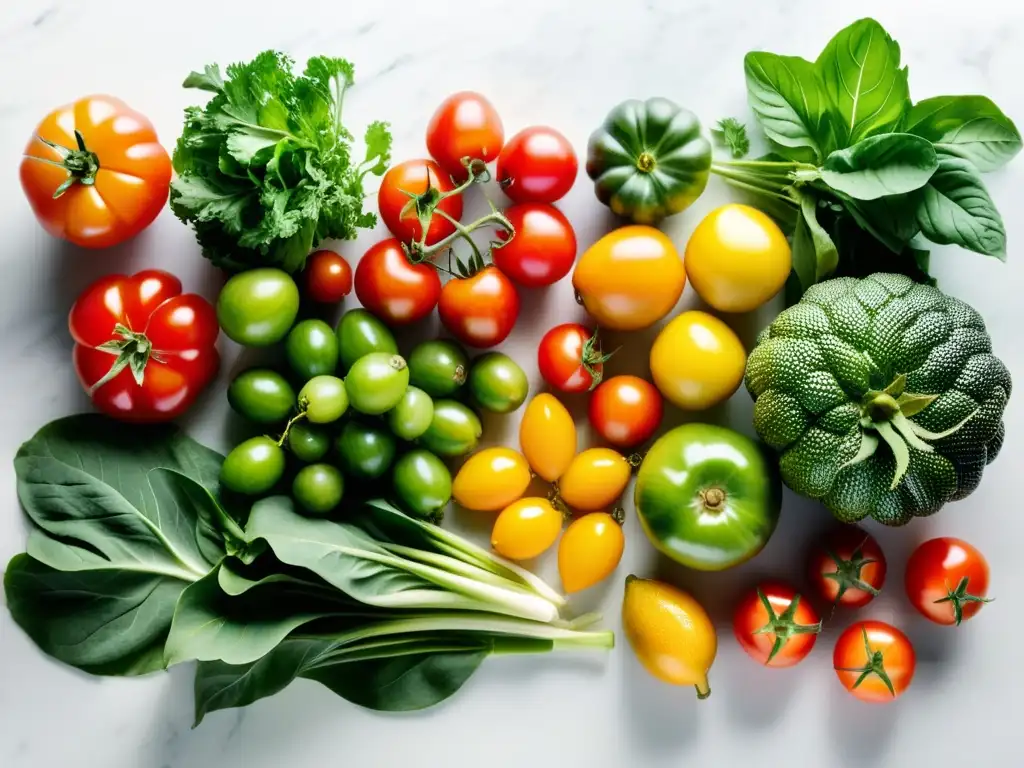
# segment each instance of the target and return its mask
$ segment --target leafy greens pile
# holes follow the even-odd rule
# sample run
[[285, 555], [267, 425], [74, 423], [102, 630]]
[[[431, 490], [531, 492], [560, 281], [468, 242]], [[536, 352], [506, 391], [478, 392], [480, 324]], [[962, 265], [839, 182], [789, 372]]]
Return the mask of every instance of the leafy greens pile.
[[229, 65], [225, 80], [217, 65], [208, 65], [203, 73], [192, 72], [183, 85], [215, 94], [205, 108], [191, 107], [186, 110], [185, 127], [174, 152], [173, 163], [177, 175], [171, 184], [170, 206], [178, 218], [193, 225], [204, 256], [229, 272], [270, 265], [293, 273], [302, 267], [309, 252], [325, 239], [352, 239], [358, 229], [375, 226], [375, 215], [363, 211], [363, 178], [369, 173], [382, 175], [390, 160], [391, 137], [386, 123], [372, 122], [365, 132], [366, 153], [361, 163], [352, 160], [352, 136], [342, 123], [343, 94], [353, 83], [353, 66], [343, 59], [320, 57], [310, 59], [302, 76], [293, 75], [291, 58], [268, 50], [246, 64]]
[[980, 176], [1002, 166], [1021, 150], [1021, 135], [1011, 120], [985, 96], [940, 96], [913, 103], [910, 98], [907, 67], [900, 67], [900, 46], [873, 19], [862, 19], [837, 33], [815, 61], [764, 52], [750, 52], [745, 58], [748, 100], [774, 152], [757, 160], [716, 162], [711, 168], [728, 182], [760, 196], [772, 214], [793, 228], [793, 264], [799, 295], [811, 285], [834, 274], [863, 276], [876, 271], [902, 272], [919, 281], [928, 281], [928, 243], [956, 245], [1005, 260], [1006, 238], [1002, 220]]
[[558, 617], [565, 600], [534, 575], [440, 528], [409, 518], [384, 502], [372, 501], [349, 511], [344, 522], [301, 517], [286, 496], [257, 501], [242, 527], [216, 488], [222, 457], [169, 425], [124, 429], [100, 415], [79, 415], [51, 422], [20, 448], [15, 459], [19, 498], [32, 524], [25, 553], [10, 560], [3, 583], [12, 617], [45, 653], [94, 675], [140, 675], [198, 659], [195, 686], [196, 723], [213, 710], [246, 705], [281, 690], [296, 677], [316, 680], [345, 699], [373, 709], [397, 711], [425, 708], [455, 693], [488, 654], [612, 647], [611, 632], [586, 632]]

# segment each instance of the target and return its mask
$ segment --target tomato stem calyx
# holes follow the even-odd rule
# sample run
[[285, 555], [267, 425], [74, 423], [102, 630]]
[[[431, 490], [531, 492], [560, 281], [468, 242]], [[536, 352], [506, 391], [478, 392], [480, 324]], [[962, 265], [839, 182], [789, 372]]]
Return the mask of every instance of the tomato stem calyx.
[[592, 378], [588, 391], [592, 391], [601, 383], [603, 376], [603, 371], [598, 368], [608, 361], [619, 349], [614, 350], [608, 354], [604, 354], [601, 349], [599, 334], [599, 329], [595, 328], [593, 334], [584, 342], [581, 353], [581, 364], [587, 374]]
[[115, 378], [126, 368], [130, 370], [137, 385], [142, 386], [146, 366], [151, 358], [161, 362], [160, 357], [154, 351], [151, 343], [144, 333], [135, 332], [121, 323], [116, 323], [113, 333], [116, 337], [96, 347], [96, 349], [116, 356], [115, 360], [108, 371], [89, 388], [88, 392], [91, 396], [101, 387]]
[[965, 603], [985, 603], [990, 602], [995, 598], [987, 598], [971, 594], [967, 591], [968, 587], [969, 578], [965, 576], [960, 580], [955, 589], [950, 589], [947, 583], [947, 596], [934, 601], [934, 604], [940, 604], [948, 602], [952, 603], [954, 614], [954, 622], [957, 627], [961, 625], [963, 618], [963, 607]]
[[769, 618], [767, 623], [759, 629], [755, 630], [753, 634], [774, 634], [775, 638], [772, 648], [765, 662], [767, 667], [779, 651], [788, 643], [792, 636], [802, 634], [819, 634], [822, 628], [822, 621], [808, 625], [796, 623], [795, 617], [801, 598], [801, 594], [796, 594], [785, 611], [781, 614], [776, 614], [774, 608], [762, 589], [758, 586], [757, 591], [758, 597]]
[[44, 158], [32, 157], [34, 159], [60, 166], [68, 172], [68, 177], [54, 190], [53, 199], [59, 198], [72, 186], [77, 182], [89, 187], [95, 183], [95, 177], [100, 168], [98, 156], [87, 148], [83, 136], [79, 131], [75, 130], [74, 134], [77, 142], [77, 149], [70, 149], [40, 136], [36, 137], [39, 141], [55, 151], [60, 156], [60, 163]]
[[866, 630], [863, 626], [861, 629], [865, 647], [865, 651], [867, 660], [865, 666], [856, 668], [834, 667], [836, 671], [856, 672], [860, 673], [850, 689], [856, 689], [868, 677], [873, 674], [880, 678], [894, 699], [896, 694], [893, 684], [884, 667], [884, 655], [882, 651], [872, 649]]
[[825, 549], [826, 554], [831, 558], [836, 567], [835, 571], [821, 573], [822, 577], [836, 582], [838, 586], [838, 591], [833, 603], [838, 604], [845, 593], [850, 589], [856, 589], [867, 593], [874, 597], [879, 594], [879, 590], [864, 580], [861, 575], [863, 568], [868, 565], [878, 562], [877, 560], [863, 557], [862, 546], [860, 544], [852, 553], [849, 559], [844, 559], [830, 549]]
[[726, 500], [726, 495], [724, 491], [717, 487], [711, 487], [701, 491], [700, 494], [703, 505], [709, 511], [715, 512], [720, 511]]

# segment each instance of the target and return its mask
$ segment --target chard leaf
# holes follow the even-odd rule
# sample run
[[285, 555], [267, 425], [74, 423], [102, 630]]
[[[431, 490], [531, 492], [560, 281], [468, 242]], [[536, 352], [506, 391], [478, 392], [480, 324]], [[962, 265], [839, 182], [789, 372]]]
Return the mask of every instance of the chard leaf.
[[864, 139], [850, 147], [831, 153], [826, 159], [820, 173], [823, 181], [834, 189], [858, 200], [874, 200], [882, 197], [908, 193], [923, 187], [939, 167], [936, 153], [929, 141], [909, 134], [891, 133]]
[[987, 97], [975, 95], [933, 97], [914, 104], [907, 117], [905, 131], [930, 140], [937, 149], [958, 155], [970, 161], [982, 172], [993, 171], [1003, 166], [1020, 151], [1022, 144], [1021, 135], [1013, 122]]

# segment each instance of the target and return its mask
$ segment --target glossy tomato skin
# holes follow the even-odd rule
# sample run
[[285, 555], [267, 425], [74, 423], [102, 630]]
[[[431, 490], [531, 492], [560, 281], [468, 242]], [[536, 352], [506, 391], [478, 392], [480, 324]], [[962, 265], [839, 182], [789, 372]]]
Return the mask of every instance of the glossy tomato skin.
[[862, 607], [871, 601], [883, 587], [887, 571], [886, 558], [876, 539], [859, 526], [845, 525], [828, 530], [812, 549], [809, 561], [809, 581], [820, 597], [833, 604], [851, 608]]
[[[821, 628], [821, 619], [814, 607], [791, 586], [780, 582], [763, 582], [745, 593], [738, 604], [733, 616], [733, 630], [738, 643], [749, 656], [762, 665], [773, 667], [787, 667], [796, 665], [811, 652]], [[771, 616], [763, 601], [768, 601], [772, 611]], [[767, 627], [775, 627], [777, 631], [762, 631]]]
[[371, 247], [358, 262], [354, 280], [356, 295], [363, 306], [390, 326], [403, 325], [417, 322], [428, 316], [437, 304], [441, 293], [441, 284], [436, 269], [428, 263], [412, 263], [406, 255], [397, 238], [389, 238]]
[[[854, 624], [845, 630], [837, 641], [833, 656], [833, 665], [840, 682], [853, 696], [864, 701], [882, 703], [891, 701], [901, 695], [909, 686], [913, 678], [916, 666], [916, 655], [910, 640], [897, 628], [879, 621], [862, 621]], [[885, 673], [892, 685], [891, 692], [879, 672]], [[871, 671], [858, 685], [858, 680], [869, 667]]]
[[559, 543], [558, 554], [558, 568], [564, 591], [570, 594], [580, 591], [596, 584], [608, 577], [617, 567], [624, 551], [625, 539], [621, 525], [607, 512], [592, 512], [578, 517], [566, 528]]
[[513, 329], [519, 313], [520, 301], [516, 288], [502, 272], [493, 266], [487, 266], [471, 277], [450, 279], [442, 288], [437, 306], [441, 322], [450, 333], [466, 345], [479, 348], [493, 347], [506, 339]]
[[525, 458], [518, 452], [505, 447], [490, 447], [482, 450], [469, 457], [459, 470], [453, 482], [453, 498], [464, 508], [476, 511], [500, 511], [523, 496], [531, 480], [530, 469]]
[[428, 150], [433, 159], [456, 180], [463, 180], [468, 176], [461, 159], [467, 157], [489, 162], [497, 157], [504, 143], [504, 132], [501, 118], [491, 103], [479, 93], [468, 91], [454, 93], [445, 99], [432, 116], [427, 128], [426, 141]]
[[[551, 285], [565, 277], [573, 267], [577, 251], [577, 242], [573, 228], [567, 218], [556, 207], [543, 203], [521, 203], [505, 209], [504, 214], [512, 225], [515, 234], [507, 244], [493, 250], [493, 259], [496, 266], [517, 284], [530, 288], [537, 288]], [[498, 234], [499, 240], [507, 240], [507, 233], [503, 231]]]
[[577, 434], [572, 416], [562, 403], [551, 393], [540, 393], [533, 398], [527, 406], [520, 425], [520, 447], [532, 470], [545, 481], [553, 483], [562, 475], [572, 462], [576, 454]]
[[616, 451], [608, 448], [597, 447], [584, 450], [574, 457], [558, 481], [558, 491], [561, 498], [572, 509], [583, 512], [589, 512], [610, 509], [617, 504], [630, 479], [632, 467], [626, 459]]
[[957, 625], [976, 614], [988, 600], [989, 566], [981, 552], [963, 540], [951, 537], [941, 537], [925, 541], [912, 553], [906, 565], [905, 586], [910, 603], [927, 619], [941, 625]]
[[517, 203], [529, 202], [552, 203], [562, 198], [572, 187], [578, 172], [578, 160], [570, 142], [559, 131], [547, 126], [531, 126], [517, 133], [506, 143], [497, 159], [497, 180], [507, 196]]
[[[589, 357], [586, 353], [587, 342], [595, 335], [592, 330], [578, 323], [565, 323], [557, 326], [548, 331], [541, 340], [538, 346], [538, 367], [543, 378], [554, 389], [568, 393], [576, 393], [585, 392], [595, 388], [600, 382], [603, 374], [603, 362], [596, 361], [601, 357], [599, 348]], [[588, 358], [589, 364], [585, 366], [584, 359]]]
[[[418, 195], [425, 193], [430, 186], [442, 193], [451, 191], [454, 187], [450, 175], [431, 159], [417, 159], [403, 162], [391, 167], [383, 177], [378, 193], [378, 207], [382, 220], [393, 235], [403, 243], [418, 242], [422, 236], [422, 228], [414, 208], [410, 208], [403, 217], [402, 212], [412, 200], [406, 192]], [[454, 232], [455, 225], [436, 213], [430, 218], [425, 245], [433, 245]], [[463, 212], [463, 202], [461, 194], [445, 198], [436, 208], [456, 220], [460, 220]]]
[[353, 275], [351, 267], [346, 259], [336, 252], [329, 250], [319, 250], [308, 256], [303, 272], [303, 284], [305, 296], [316, 303], [335, 304], [343, 300], [352, 291]]
[[650, 357], [650, 369], [655, 385], [665, 398], [683, 410], [704, 410], [724, 401], [738, 389], [745, 371], [747, 355], [742, 343], [734, 331], [717, 317], [698, 310], [691, 310], [679, 314], [663, 327], [651, 348]]
[[517, 500], [504, 509], [498, 516], [493, 526], [491, 538], [492, 548], [499, 554], [511, 560], [528, 560], [537, 557], [553, 545], [562, 529], [563, 516], [547, 499], [539, 497], [529, 497]]
[[[39, 221], [50, 234], [86, 248], [102, 248], [112, 246], [134, 237], [153, 221], [167, 202], [171, 177], [171, 162], [167, 152], [159, 143], [153, 125], [147, 118], [112, 96], [94, 95], [58, 108], [44, 118], [26, 147], [20, 169], [22, 187]], [[81, 134], [88, 152], [94, 153], [98, 167], [91, 185], [76, 182], [55, 200], [54, 193], [69, 177], [68, 171], [60, 166], [61, 154], [44, 143], [43, 139], [77, 153], [76, 131]]]
[[648, 440], [658, 428], [663, 414], [663, 400], [654, 385], [636, 376], [620, 375], [601, 382], [591, 395], [588, 411], [589, 421], [600, 436], [612, 445], [623, 448], [632, 448]]
[[174, 419], [189, 409], [201, 391], [212, 381], [219, 367], [219, 356], [215, 346], [219, 331], [216, 312], [209, 302], [195, 294], [183, 294], [180, 280], [161, 270], [146, 270], [131, 276], [111, 275], [101, 278], [85, 289], [69, 312], [69, 330], [75, 342], [73, 357], [76, 372], [87, 393], [109, 372], [117, 356], [98, 348], [103, 344], [123, 337], [113, 330], [118, 323], [136, 334], [142, 334], [153, 349], [145, 365], [142, 383], [138, 384], [128, 367], [90, 393], [98, 409], [118, 419], [131, 422], [160, 422]]

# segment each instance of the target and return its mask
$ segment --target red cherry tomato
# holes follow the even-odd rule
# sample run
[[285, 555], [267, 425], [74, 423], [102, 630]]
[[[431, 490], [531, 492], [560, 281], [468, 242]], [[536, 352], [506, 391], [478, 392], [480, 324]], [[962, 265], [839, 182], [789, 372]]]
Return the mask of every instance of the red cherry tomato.
[[975, 547], [960, 539], [949, 537], [942, 537], [925, 541], [913, 552], [907, 563], [905, 585], [909, 600], [921, 614], [933, 622], [944, 625], [959, 625], [976, 614], [990, 599], [986, 597], [989, 583], [989, 568], [986, 559]]
[[812, 551], [809, 563], [809, 576], [811, 584], [822, 598], [835, 604], [848, 607], [859, 607], [865, 605], [875, 597], [884, 584], [887, 568], [886, 558], [874, 537], [857, 526], [846, 525], [832, 529], [817, 543]]
[[475, 347], [492, 347], [504, 341], [512, 330], [517, 319], [519, 310], [519, 297], [514, 286], [503, 273], [493, 266], [488, 266], [471, 277], [450, 279], [443, 287], [438, 304], [438, 311], [442, 323], [449, 332], [464, 344]]
[[[510, 207], [504, 211], [515, 232], [514, 237], [504, 245], [493, 250], [494, 263], [498, 268], [519, 285], [532, 288], [551, 285], [566, 276], [573, 267], [577, 250], [577, 243], [574, 231], [567, 218], [556, 207], [541, 203], [522, 203]], [[497, 234], [500, 240], [507, 240], [507, 232], [502, 231]]]
[[837, 640], [833, 656], [833, 666], [840, 681], [851, 694], [864, 701], [877, 702], [891, 701], [903, 693], [911, 683], [916, 665], [916, 654], [908, 638], [899, 630], [885, 623], [877, 621], [865, 621], [852, 624]]
[[85, 289], [69, 312], [69, 330], [75, 342], [73, 357], [78, 378], [98, 409], [116, 418], [131, 422], [160, 422], [172, 419], [184, 413], [215, 376], [219, 365], [219, 357], [215, 345], [219, 328], [215, 310], [204, 298], [195, 294], [182, 294], [181, 282], [171, 274], [157, 270], [145, 270], [132, 276], [111, 275], [101, 278]]
[[336, 252], [329, 250], [318, 250], [308, 257], [303, 271], [305, 294], [312, 301], [328, 304], [336, 304], [351, 292], [353, 280], [352, 270], [346, 259]]
[[467, 157], [489, 162], [498, 156], [504, 142], [504, 132], [501, 118], [491, 103], [479, 93], [464, 91], [453, 94], [445, 99], [432, 116], [427, 128], [426, 141], [429, 154], [456, 180], [463, 180], [468, 176], [462, 158]]
[[735, 611], [733, 621], [734, 633], [741, 647], [758, 663], [773, 667], [790, 667], [802, 661], [811, 651], [821, 630], [821, 620], [814, 607], [790, 586], [779, 582], [765, 582], [744, 594]]
[[437, 304], [441, 291], [441, 285], [436, 269], [429, 263], [412, 263], [406, 255], [397, 239], [391, 238], [374, 245], [366, 252], [357, 264], [354, 281], [356, 294], [362, 305], [389, 325], [402, 325], [416, 322], [428, 316]]
[[591, 394], [588, 413], [590, 423], [602, 438], [613, 445], [624, 448], [632, 448], [648, 440], [659, 426], [663, 413], [663, 399], [653, 384], [635, 376], [619, 375], [601, 382]]
[[602, 355], [597, 333], [580, 324], [566, 323], [550, 329], [541, 340], [538, 347], [538, 367], [545, 381], [554, 389], [570, 393], [578, 393], [594, 389], [601, 381], [603, 374], [603, 365], [611, 355]]
[[[450, 176], [434, 161], [427, 159], [418, 159], [408, 161], [392, 166], [383, 177], [378, 193], [378, 207], [382, 220], [394, 236], [404, 243], [418, 242], [423, 233], [413, 201], [407, 193], [422, 195], [431, 187], [439, 192], [450, 192], [454, 187]], [[454, 232], [454, 224], [435, 212], [430, 218], [427, 231], [426, 245], [433, 245]], [[437, 204], [436, 210], [442, 211], [456, 221], [462, 218], [463, 202], [461, 194], [446, 198]]]
[[578, 161], [570, 143], [561, 133], [547, 126], [535, 126], [524, 129], [510, 139], [499, 154], [497, 164], [497, 179], [505, 194], [515, 202], [539, 202], [552, 203], [562, 198], [573, 186], [578, 170]]

